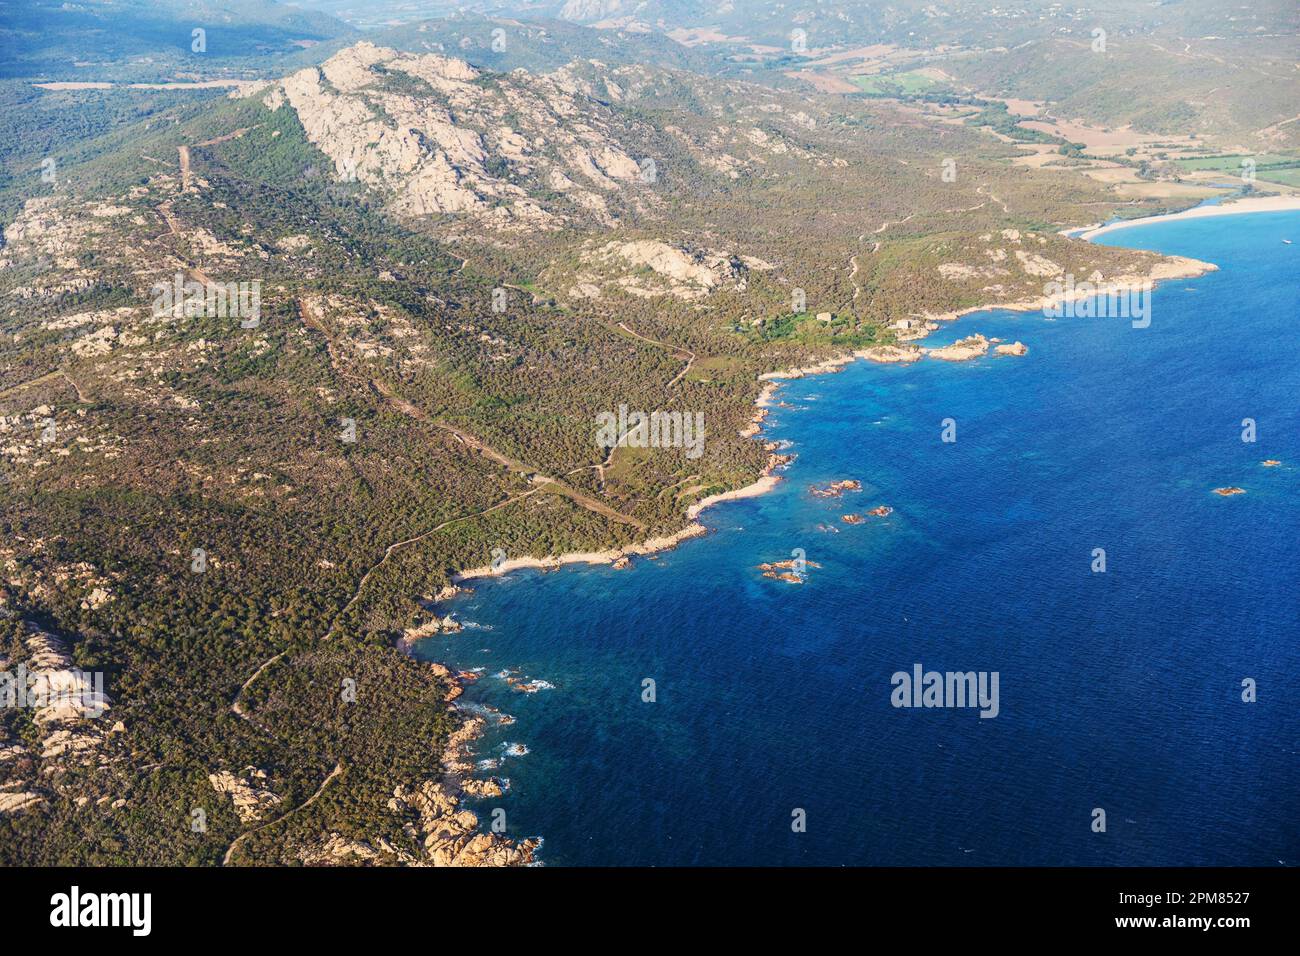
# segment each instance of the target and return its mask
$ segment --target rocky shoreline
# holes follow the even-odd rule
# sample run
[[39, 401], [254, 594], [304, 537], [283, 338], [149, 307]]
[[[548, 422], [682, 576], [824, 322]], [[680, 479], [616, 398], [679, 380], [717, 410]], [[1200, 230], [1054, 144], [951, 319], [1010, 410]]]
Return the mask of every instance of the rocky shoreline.
[[1119, 295], [1142, 290], [1155, 283], [1172, 279], [1193, 278], [1219, 269], [1217, 265], [1182, 256], [1167, 255], [1164, 262], [1156, 263], [1146, 275], [1122, 275], [1108, 281], [1099, 281], [1083, 289], [1075, 289], [1051, 295], [1005, 303], [985, 304], [937, 314], [927, 314], [923, 317], [930, 322], [951, 322], [970, 314], [987, 311], [1000, 310], [1023, 312], [1041, 311], [1082, 299]]
[[[389, 807], [415, 814], [412, 835], [421, 840], [433, 866], [501, 866], [540, 865], [535, 857], [541, 840], [531, 838], [517, 843], [499, 835], [479, 832], [477, 815], [460, 807], [461, 796], [491, 796], [503, 793], [499, 780], [468, 777], [474, 766], [465, 759], [470, 745], [482, 735], [487, 725], [483, 717], [468, 717], [449, 741], [442, 759], [444, 774], [441, 780], [429, 781], [414, 791], [396, 789]], [[697, 519], [705, 509], [719, 503], [762, 496], [783, 480], [772, 472], [790, 462], [795, 456], [778, 454], [774, 444], [768, 444], [769, 458], [760, 477], [749, 485], [706, 497], [686, 508], [687, 525], [678, 531], [626, 547], [542, 557], [523, 556], [457, 572], [433, 600], [440, 603], [464, 591], [463, 583], [474, 579], [500, 576], [524, 568], [551, 570], [570, 564], [608, 564], [625, 569], [633, 556], [644, 556], [675, 547], [679, 542], [708, 533]], [[950, 361], [964, 361], [984, 356], [996, 342], [976, 333], [945, 347], [927, 349], [910, 344], [878, 346], [833, 356], [808, 366], [760, 374], [761, 387], [750, 424], [739, 434], [750, 439], [760, 434], [780, 383], [811, 375], [835, 373], [859, 359], [885, 364], [906, 364], [928, 357]], [[1130, 291], [1166, 279], [1195, 277], [1218, 268], [1212, 264], [1172, 255], [1144, 276], [1122, 276], [1094, 289], [1090, 296]], [[926, 317], [926, 328], [912, 338], [923, 338], [941, 322], [954, 320], [971, 313], [994, 310], [1035, 311], [1079, 296], [1066, 294], [1010, 303], [993, 303]], [[449, 704], [463, 692], [461, 677], [440, 663], [431, 665], [438, 675], [453, 685], [447, 696]], [[764, 568], [765, 576], [802, 584], [804, 577], [777, 563]], [[1019, 341], [993, 349], [997, 355], [1025, 355], [1029, 349]], [[435, 617], [424, 629], [429, 633], [452, 629]], [[854, 525], [865, 520], [860, 514], [842, 515], [843, 522]], [[867, 512], [874, 517], [887, 516], [893, 509], [884, 506]]]
[[[419, 855], [381, 838], [358, 841], [333, 832], [315, 844], [300, 848], [299, 857], [305, 865], [353, 865], [357, 863], [422, 867], [507, 867], [543, 865], [535, 858], [542, 841], [537, 837], [517, 841], [494, 833], [480, 832], [478, 815], [462, 806], [463, 797], [485, 798], [503, 795], [505, 787], [500, 779], [471, 777], [474, 766], [468, 759], [473, 744], [483, 733], [488, 722], [482, 716], [467, 717], [450, 736], [441, 756], [442, 775], [413, 787], [396, 786], [386, 809], [407, 818], [401, 827], [406, 836], [423, 850]], [[429, 665], [436, 675], [452, 684], [449, 700], [459, 695], [461, 676], [436, 663]]]
[[[952, 361], [964, 361], [986, 355], [990, 344], [995, 345], [994, 353], [1001, 356], [1025, 356], [1029, 350], [1021, 341], [999, 344], [976, 333], [952, 345], [927, 350], [909, 343], [928, 336], [942, 322], [950, 322], [970, 314], [1001, 309], [1011, 311], [1037, 311], [1085, 297], [1119, 294], [1140, 289], [1164, 280], [1195, 277], [1219, 269], [1216, 265], [1187, 257], [1169, 255], [1144, 276], [1124, 275], [1107, 282], [1098, 282], [1090, 292], [1073, 291], [1007, 303], [990, 303], [944, 313], [923, 315], [924, 325], [905, 345], [884, 345], [837, 354], [810, 365], [760, 374], [759, 381], [764, 383], [755, 404], [758, 410], [752, 424], [741, 433], [743, 438], [758, 435], [780, 383], [813, 375], [837, 373], [853, 362], [863, 360], [884, 364], [907, 364], [928, 357]], [[769, 467], [757, 482], [734, 491], [708, 497], [690, 508], [687, 516], [693, 520], [705, 507], [723, 501], [753, 497], [770, 491], [780, 479], [771, 477]]]
[[[856, 361], [863, 360], [884, 364], [908, 364], [927, 357], [950, 361], [965, 361], [984, 356], [993, 344], [995, 355], [1024, 356], [1029, 349], [1019, 341], [1001, 346], [977, 333], [950, 345], [928, 350], [910, 343], [926, 337], [943, 322], [950, 322], [970, 314], [991, 310], [1036, 311], [1084, 297], [1118, 294], [1139, 289], [1164, 280], [1195, 277], [1217, 269], [1217, 265], [1181, 256], [1165, 256], [1165, 261], [1155, 264], [1146, 275], [1121, 275], [1107, 282], [1098, 282], [1090, 291], [1073, 290], [1029, 300], [985, 304], [938, 314], [925, 314], [925, 326], [909, 337], [908, 345], [883, 345], [841, 353], [809, 365], [759, 374], [762, 387], [754, 403], [756, 411], [749, 425], [738, 433], [743, 437], [758, 437], [781, 382], [813, 375], [835, 373]], [[552, 570], [568, 564], [610, 564], [622, 569], [629, 566], [631, 558], [670, 549], [681, 542], [708, 532], [697, 520], [702, 511], [716, 504], [760, 496], [775, 488], [782, 478], [772, 473], [794, 457], [772, 453], [759, 478], [747, 486], [708, 496], [688, 507], [685, 516], [689, 523], [679, 531], [625, 547], [541, 557], [524, 556], [457, 572], [435, 600], [443, 601], [460, 591], [459, 584], [477, 578], [494, 577], [525, 568]]]

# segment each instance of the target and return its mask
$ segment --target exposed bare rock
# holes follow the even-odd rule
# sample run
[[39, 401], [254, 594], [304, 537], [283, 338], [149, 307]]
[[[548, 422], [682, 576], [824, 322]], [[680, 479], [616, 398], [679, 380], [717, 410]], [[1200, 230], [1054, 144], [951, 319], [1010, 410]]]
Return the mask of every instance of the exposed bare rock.
[[316, 843], [298, 849], [298, 856], [302, 863], [309, 866], [340, 866], [397, 864], [401, 865], [420, 866], [425, 864], [405, 850], [395, 847], [387, 840], [379, 838], [371, 842], [349, 839], [337, 833], [332, 833]]
[[641, 5], [631, 0], [567, 0], [559, 14], [562, 19], [582, 23], [602, 20], [617, 14], [631, 12]]
[[419, 625], [405, 630], [403, 638], [408, 641], [415, 640], [441, 633], [459, 633], [462, 629], [462, 625], [451, 616], [439, 618], [435, 615], [428, 620]]
[[702, 298], [730, 283], [741, 285], [750, 270], [770, 270], [772, 266], [761, 259], [713, 250], [689, 250], [660, 240], [642, 239], [610, 242], [590, 249], [584, 256], [584, 262], [569, 293], [573, 298], [598, 298], [606, 286], [642, 298], [669, 295], [688, 301]]
[[110, 601], [112, 598], [111, 592], [103, 587], [95, 587], [90, 593], [82, 604], [83, 609], [93, 610], [101, 607]]
[[906, 347], [898, 346], [877, 346], [862, 350], [854, 354], [873, 362], [889, 364], [900, 363], [909, 363], [919, 360], [922, 356], [921, 350], [913, 346]]
[[237, 814], [244, 823], [259, 821], [263, 818], [264, 813], [282, 802], [282, 798], [262, 786], [267, 780], [266, 771], [253, 767], [248, 767], [245, 771], [245, 776], [241, 778], [228, 771], [220, 771], [207, 776], [216, 792], [230, 795]]
[[503, 795], [504, 789], [498, 780], [491, 778], [486, 780], [470, 779], [465, 779], [461, 781], [462, 790], [471, 797], [478, 798], [498, 797]]
[[478, 832], [478, 819], [474, 813], [459, 808], [459, 799], [444, 782], [428, 781], [417, 789], [396, 788], [390, 806], [394, 811], [414, 816], [413, 831], [433, 865], [462, 867], [483, 866], [517, 866], [531, 864], [539, 842], [529, 839], [516, 843], [497, 834]]
[[107, 728], [96, 721], [111, 708], [111, 702], [104, 692], [101, 678], [74, 668], [65, 644], [57, 637], [29, 623], [26, 643], [30, 656], [27, 663], [28, 693], [34, 702], [33, 721], [45, 730], [42, 757], [47, 758], [96, 750], [103, 740]]
[[14, 814], [32, 808], [44, 802], [42, 795], [38, 793], [27, 791], [29, 792], [0, 792], [0, 814]]
[[943, 347], [929, 349], [926, 354], [930, 357], [953, 362], [966, 361], [980, 357], [986, 354], [990, 344], [987, 338], [982, 335], [974, 334]]
[[1015, 257], [1019, 262], [1026, 274], [1038, 277], [1053, 277], [1061, 275], [1063, 271], [1062, 267], [1055, 262], [1040, 255], [1022, 250], [1015, 250]]
[[[570, 72], [533, 76], [521, 71], [502, 75], [484, 74], [462, 61], [433, 54], [413, 55], [362, 42], [338, 52], [319, 67], [301, 70], [278, 83], [262, 99], [267, 108], [278, 109], [286, 103], [297, 113], [309, 140], [332, 160], [339, 178], [355, 179], [386, 195], [394, 212], [410, 216], [452, 215], [467, 217], [495, 230], [554, 229], [574, 218], [614, 221], [605, 200], [590, 189], [612, 193], [641, 182], [641, 165], [619, 141], [627, 122], [589, 94]], [[647, 208], [656, 201], [650, 193], [631, 201], [632, 208]]]
[[613, 243], [605, 247], [604, 254], [618, 256], [634, 267], [645, 266], [674, 283], [688, 284], [710, 289], [718, 282], [720, 274], [729, 269], [729, 264], [722, 256], [693, 256], [662, 242], [650, 240], [619, 243]]
[[98, 246], [114, 231], [115, 217], [95, 214], [103, 208], [92, 203], [79, 205], [61, 197], [45, 196], [27, 200], [13, 221], [3, 227], [3, 240], [0, 244], [0, 270], [16, 267], [38, 267], [39, 271], [29, 284], [10, 288], [9, 295], [18, 299], [46, 299], [90, 288], [100, 276], [99, 270], [84, 265], [78, 254], [88, 247]]
[[[6, 735], [4, 726], [0, 724], [0, 813], [14, 813], [41, 808], [56, 794], [76, 797], [66, 791], [70, 781], [78, 779], [71, 771], [91, 764], [103, 771], [121, 756], [108, 740], [113, 733], [102, 718], [112, 705], [103, 688], [102, 676], [75, 669], [65, 641], [28, 621], [24, 641], [26, 656], [18, 663], [0, 660], [0, 670], [5, 676], [0, 691], [5, 706], [27, 706], [39, 738], [34, 748]], [[71, 572], [61, 571], [55, 576], [72, 577]]]

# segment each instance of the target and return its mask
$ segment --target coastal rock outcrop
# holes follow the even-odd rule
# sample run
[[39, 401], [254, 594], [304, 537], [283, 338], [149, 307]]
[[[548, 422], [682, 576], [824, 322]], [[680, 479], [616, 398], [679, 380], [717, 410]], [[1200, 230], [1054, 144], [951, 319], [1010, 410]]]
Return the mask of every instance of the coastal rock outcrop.
[[[502, 796], [506, 788], [505, 782], [495, 777], [483, 779], [468, 776], [475, 769], [470, 749], [487, 727], [483, 716], [466, 717], [449, 736], [441, 757], [442, 775], [413, 785], [396, 785], [385, 808], [402, 819], [401, 829], [409, 843], [400, 847], [382, 836], [360, 839], [333, 833], [297, 848], [296, 855], [305, 865], [389, 865], [451, 867], [486, 867], [536, 865], [535, 855], [541, 840], [531, 838], [517, 841], [495, 833], [480, 832], [478, 815], [462, 806], [462, 798], [485, 799]], [[435, 662], [430, 670], [458, 690], [465, 676]], [[500, 714], [498, 723], [507, 724], [513, 719]]]
[[408, 642], [443, 633], [459, 633], [462, 629], [462, 625], [451, 616], [439, 618], [435, 615], [428, 620], [414, 627], [409, 628], [404, 631], [402, 640]]
[[413, 817], [408, 824], [408, 834], [416, 838], [423, 848], [428, 862], [435, 866], [456, 867], [487, 866], [517, 866], [532, 864], [539, 840], [527, 839], [516, 843], [497, 834], [478, 832], [478, 818], [474, 813], [460, 808], [460, 799], [454, 788], [443, 782], [428, 781], [417, 788], [396, 787], [389, 803], [390, 810]]
[[922, 358], [923, 353], [919, 348], [912, 346], [879, 346], [855, 352], [855, 356], [879, 363], [886, 364], [904, 364], [917, 361]]
[[811, 495], [822, 498], [840, 498], [845, 491], [861, 491], [861, 481], [852, 479], [846, 479], [833, 482], [826, 486], [821, 488], [814, 486], [810, 488]]
[[818, 563], [802, 559], [789, 559], [781, 561], [762, 563], [757, 568], [763, 572], [763, 577], [782, 581], [793, 584], [801, 584], [806, 582], [808, 569], [817, 569], [821, 567]]
[[969, 361], [984, 356], [988, 351], [990, 343], [985, 336], [978, 334], [973, 334], [946, 346], [926, 350], [926, 354], [932, 358], [953, 362]]

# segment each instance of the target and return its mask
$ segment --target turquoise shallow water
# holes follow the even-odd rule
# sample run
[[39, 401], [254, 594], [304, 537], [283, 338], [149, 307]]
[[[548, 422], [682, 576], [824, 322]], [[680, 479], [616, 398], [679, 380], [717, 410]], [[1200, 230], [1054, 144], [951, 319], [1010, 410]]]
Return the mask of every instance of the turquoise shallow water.
[[[1221, 271], [1156, 288], [1151, 328], [1134, 330], [1126, 320], [989, 312], [964, 318], [926, 343], [941, 344], [976, 331], [1029, 345], [1029, 356], [897, 367], [862, 364], [785, 385], [764, 437], [790, 440], [798, 457], [775, 492], [706, 511], [712, 533], [626, 571], [581, 567], [483, 581], [448, 607], [473, 627], [422, 643], [419, 656], [484, 671], [462, 700], [497, 707], [518, 719], [483, 738], [480, 758], [499, 761], [510, 790], [483, 808], [504, 807], [511, 835], [543, 835], [546, 864], [1295, 864], [1300, 861], [1300, 246], [1300, 214], [1247, 215], [1154, 224], [1111, 233], [1103, 241], [1208, 259]], [[1000, 715], [986, 720], [970, 709], [894, 709], [890, 675], [918, 663], [938, 671], [998, 671]], [[797, 547], [818, 564], [801, 587], [762, 578], [757, 563], [788, 558]], [[861, 479], [864, 490], [833, 501], [810, 496], [808, 486], [845, 478]], [[493, 675], [509, 668], [554, 686], [524, 695]], [[851, 527], [838, 517], [888, 503], [894, 514]], [[942, 419], [957, 420], [957, 443], [940, 442]], [[1241, 441], [1242, 418], [1258, 421], [1258, 442]], [[1107, 573], [1090, 571], [1095, 547], [1107, 550]], [[1241, 701], [1241, 680], [1257, 681], [1258, 702]], [[1092, 832], [1093, 808], [1107, 811], [1106, 833]], [[1241, 485], [1247, 494], [1221, 499], [1212, 488]], [[657, 701], [642, 702], [643, 679], [656, 681]], [[794, 809], [806, 811], [806, 833], [791, 830]]]

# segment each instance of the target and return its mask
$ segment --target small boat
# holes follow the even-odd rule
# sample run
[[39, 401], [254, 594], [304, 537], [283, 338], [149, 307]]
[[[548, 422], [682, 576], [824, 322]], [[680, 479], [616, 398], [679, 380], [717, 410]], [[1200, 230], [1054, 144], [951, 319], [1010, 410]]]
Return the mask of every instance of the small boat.
[[1292, 244], [1292, 241], [1288, 239], [1284, 239], [1281, 241], [1285, 244]]

